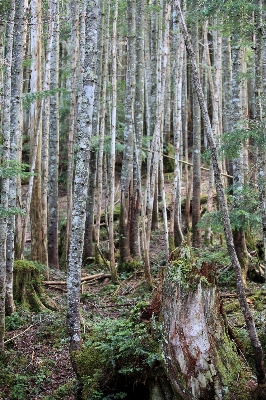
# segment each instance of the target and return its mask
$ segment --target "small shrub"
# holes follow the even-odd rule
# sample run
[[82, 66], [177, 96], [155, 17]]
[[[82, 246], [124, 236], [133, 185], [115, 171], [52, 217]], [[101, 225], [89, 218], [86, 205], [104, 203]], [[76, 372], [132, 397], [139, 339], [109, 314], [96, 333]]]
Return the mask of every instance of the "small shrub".
[[5, 320], [6, 331], [10, 331], [15, 330], [19, 328], [24, 325], [27, 319], [28, 318], [24, 315], [20, 315], [18, 312], [14, 312], [11, 316], [7, 316]]
[[113, 379], [118, 376], [126, 376], [128, 380], [132, 379], [135, 381], [146, 378], [152, 370], [155, 375], [160, 363], [159, 347], [160, 345], [160, 327], [157, 322], [153, 321], [152, 335], [150, 325], [142, 323], [139, 318], [142, 306], [134, 309], [129, 318], [111, 319], [106, 319], [103, 321], [98, 321], [90, 324], [90, 337], [87, 341], [83, 350], [72, 354], [76, 363], [79, 375], [83, 384], [83, 399], [108, 399], [123, 398], [125, 392], [114, 393], [108, 397], [104, 397], [104, 391], [107, 390]]

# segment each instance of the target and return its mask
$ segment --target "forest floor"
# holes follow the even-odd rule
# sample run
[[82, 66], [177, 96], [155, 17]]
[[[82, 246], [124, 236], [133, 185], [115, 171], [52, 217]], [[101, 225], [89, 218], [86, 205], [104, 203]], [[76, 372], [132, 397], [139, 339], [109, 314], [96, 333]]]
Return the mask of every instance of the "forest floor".
[[[68, 400], [74, 399], [75, 383], [75, 376], [71, 366], [68, 349], [68, 343], [66, 327], [66, 286], [60, 285], [56, 287], [45, 286], [45, 292], [57, 303], [57, 311], [49, 311], [37, 314], [18, 307], [16, 313], [6, 319], [6, 355], [0, 359], [0, 400], [32, 400], [36, 399], [51, 400], [63, 399]], [[90, 328], [89, 323], [95, 319], [102, 320], [106, 318], [117, 318], [128, 315], [131, 309], [140, 301], [150, 301], [156, 291], [161, 265], [164, 259], [164, 235], [162, 229], [152, 233], [151, 248], [151, 265], [154, 282], [154, 288], [152, 292], [147, 289], [141, 268], [133, 272], [122, 273], [119, 277], [119, 285], [113, 285], [109, 279], [95, 280], [82, 286], [81, 306], [82, 328], [82, 334], [88, 333]], [[217, 241], [215, 245], [196, 254], [198, 261], [202, 259], [215, 262], [221, 296], [229, 323], [236, 333], [237, 339], [241, 345], [246, 362], [252, 362], [252, 353], [243, 317], [241, 313], [234, 286], [234, 275], [226, 251]], [[249, 282], [247, 291], [248, 301], [254, 316], [260, 338], [265, 350], [266, 346], [265, 332], [266, 310], [266, 290], [263, 284]], [[109, 273], [108, 269], [102, 266], [89, 265], [83, 268], [82, 275], [86, 276], [102, 272]], [[50, 280], [66, 280], [66, 272], [50, 270]], [[256, 379], [252, 376], [247, 385], [256, 387]], [[171, 190], [171, 185], [167, 182], [167, 191]], [[65, 200], [63, 196], [61, 202], [63, 209]]]

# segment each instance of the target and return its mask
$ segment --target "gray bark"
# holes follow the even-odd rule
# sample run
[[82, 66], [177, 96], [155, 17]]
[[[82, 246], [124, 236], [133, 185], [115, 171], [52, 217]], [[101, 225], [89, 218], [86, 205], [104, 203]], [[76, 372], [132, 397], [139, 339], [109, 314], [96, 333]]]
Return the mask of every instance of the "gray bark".
[[190, 61], [193, 75], [193, 81], [201, 109], [202, 116], [207, 134], [212, 157], [217, 194], [219, 200], [224, 228], [224, 229], [228, 252], [235, 272], [238, 298], [240, 303], [241, 309], [243, 313], [252, 345], [254, 354], [259, 390], [263, 390], [266, 383], [263, 351], [256, 330], [253, 317], [249, 308], [245, 294], [245, 287], [241, 272], [241, 267], [238, 260], [234, 246], [233, 239], [228, 212], [222, 180], [221, 173], [219, 166], [216, 145], [213, 136], [210, 121], [199, 78], [198, 69], [195, 57], [180, 6], [179, 0], [175, 0], [174, 2], [177, 12]]
[[[201, 183], [201, 123], [200, 108], [196, 92], [194, 88], [193, 93], [193, 161], [193, 173], [192, 196], [192, 243], [193, 247], [201, 247], [201, 232], [197, 225], [199, 223], [201, 215], [200, 214], [200, 205]], [[199, 66], [199, 44], [198, 21], [194, 21], [192, 29], [193, 45], [193, 49], [196, 56], [197, 63]]]
[[67, 178], [67, 199], [66, 244], [66, 255], [65, 253], [66, 265], [67, 263], [71, 232], [71, 224], [72, 220], [71, 216], [73, 203], [73, 185], [74, 163], [74, 143], [75, 139], [76, 117], [76, 109], [77, 103], [76, 99], [77, 95], [78, 77], [78, 66], [79, 44], [79, 12], [80, 4], [74, 0], [72, 0], [70, 4], [71, 32], [72, 53], [71, 74], [71, 94], [70, 123], [68, 135], [68, 155]]
[[[4, 108], [2, 142], [2, 162], [5, 167], [8, 164], [10, 155], [10, 133], [11, 115], [10, 111], [11, 99], [11, 75], [13, 34], [15, 11], [15, 0], [10, 1], [10, 9], [8, 14], [8, 18], [6, 34], [6, 43], [5, 64], [6, 66], [4, 76], [4, 98], [3, 102]], [[9, 185], [9, 177], [3, 177], [1, 182], [0, 195], [2, 214], [0, 217], [0, 353], [4, 351], [5, 320], [5, 307], [6, 285], [6, 262], [7, 258], [6, 251], [7, 229], [7, 215], [8, 207]]]
[[[24, 35], [23, 34], [25, 22], [24, 5], [24, 0], [20, 0], [16, 5], [14, 28], [14, 38], [12, 58], [12, 79], [11, 102], [10, 121], [11, 119], [10, 132], [10, 160], [19, 162], [21, 150], [20, 146], [22, 135], [22, 106], [21, 102], [22, 88], [22, 67], [24, 39]], [[8, 217], [7, 238], [7, 245], [6, 276], [6, 314], [11, 315], [15, 309], [13, 298], [13, 272], [15, 252], [15, 232], [16, 228], [15, 221], [15, 214]], [[17, 186], [20, 182], [20, 176], [12, 176], [9, 180], [9, 207], [17, 207]]]
[[124, 145], [123, 159], [121, 177], [121, 204], [120, 227], [120, 263], [131, 261], [130, 246], [131, 209], [130, 207], [133, 191], [133, 173], [134, 129], [134, 117], [135, 95], [136, 78], [135, 74], [136, 64], [136, 20], [135, 16], [136, 10], [136, 0], [129, 0], [127, 3], [127, 61], [126, 84], [125, 115]]
[[70, 351], [78, 350], [80, 346], [80, 314], [79, 310], [80, 292], [82, 258], [84, 242], [84, 236], [86, 216], [86, 204], [88, 187], [89, 155], [92, 125], [92, 120], [94, 97], [94, 90], [96, 82], [97, 41], [98, 1], [94, 0], [87, 1], [85, 20], [86, 26], [85, 58], [84, 62], [83, 85], [81, 104], [78, 117], [79, 121], [77, 135], [77, 156], [74, 185], [74, 198], [72, 217], [72, 230], [69, 255], [67, 286], [68, 290], [67, 301], [67, 321], [68, 331], [70, 338]]
[[[50, 268], [59, 268], [58, 251], [58, 220], [59, 216], [58, 201], [58, 177], [59, 155], [59, 96], [58, 92], [56, 92], [50, 96], [50, 116], [49, 139], [49, 187], [48, 210], [48, 260]], [[59, 4], [57, 0], [52, 0], [52, 23], [53, 27], [51, 33], [52, 37], [51, 60], [50, 85], [50, 90], [57, 90], [59, 83]]]
[[117, 281], [117, 274], [115, 262], [114, 232], [114, 226], [113, 222], [114, 216], [115, 186], [115, 158], [116, 128], [117, 100], [117, 76], [116, 78], [117, 70], [117, 28], [118, 6], [118, 0], [116, 0], [115, 4], [113, 20], [112, 45], [112, 73], [113, 71], [112, 80], [112, 101], [111, 124], [111, 140], [110, 163], [110, 193], [109, 191], [110, 202], [109, 213], [110, 211], [109, 222], [109, 226], [110, 266], [112, 279], [113, 283]]

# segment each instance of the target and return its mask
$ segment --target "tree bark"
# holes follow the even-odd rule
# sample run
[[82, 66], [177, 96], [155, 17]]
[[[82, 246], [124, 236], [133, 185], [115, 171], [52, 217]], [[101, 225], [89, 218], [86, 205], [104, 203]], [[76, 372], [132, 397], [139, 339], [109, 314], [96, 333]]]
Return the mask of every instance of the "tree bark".
[[68, 290], [67, 303], [67, 325], [70, 338], [70, 352], [80, 349], [80, 316], [79, 311], [80, 289], [81, 270], [84, 241], [84, 235], [86, 215], [86, 203], [88, 187], [89, 152], [91, 136], [92, 120], [94, 97], [94, 90], [96, 81], [97, 39], [98, 1], [94, 0], [90, 0], [87, 4], [85, 17], [86, 27], [85, 57], [83, 79], [83, 86], [81, 107], [79, 117], [79, 129], [77, 132], [77, 145], [78, 145], [74, 187], [74, 200], [72, 216], [72, 231], [69, 256], [67, 286]]
[[[31, 104], [30, 117], [30, 130], [31, 154], [33, 154], [35, 145], [37, 148], [36, 155], [35, 172], [30, 207], [31, 235], [31, 259], [40, 261], [45, 263], [44, 248], [46, 247], [42, 244], [48, 239], [43, 237], [42, 222], [42, 210], [41, 187], [41, 154], [42, 132], [42, 123], [40, 115], [41, 101], [37, 100]], [[41, 19], [41, 0], [33, 0], [31, 3], [31, 58], [32, 56], [30, 86], [31, 92], [35, 94], [42, 91], [42, 64], [41, 59], [42, 53], [41, 28], [42, 24]]]
[[[24, 39], [23, 33], [25, 24], [24, 4], [24, 0], [22, 0], [16, 3], [14, 26], [14, 38], [12, 56], [12, 85], [11, 89], [10, 132], [10, 159], [16, 162], [20, 162], [20, 144], [22, 136], [22, 106], [21, 102], [22, 88], [22, 67]], [[13, 272], [15, 253], [15, 232], [16, 228], [15, 219], [16, 219], [15, 215], [11, 215], [8, 217], [7, 236], [7, 247], [6, 252], [7, 256], [6, 263], [6, 315], [11, 315], [15, 309], [15, 305], [13, 299]], [[9, 207], [13, 208], [17, 206], [17, 184], [20, 183], [20, 177], [15, 175], [9, 178]]]
[[192, 69], [193, 77], [193, 81], [200, 104], [202, 116], [207, 134], [212, 157], [217, 194], [220, 204], [223, 223], [228, 252], [235, 272], [238, 297], [243, 314], [246, 322], [247, 328], [253, 349], [256, 368], [257, 377], [261, 399], [263, 398], [263, 392], [265, 388], [266, 382], [263, 351], [256, 330], [253, 317], [249, 308], [245, 294], [245, 287], [241, 272], [241, 268], [235, 251], [229, 217], [222, 180], [218, 160], [218, 156], [215, 142], [213, 136], [210, 121], [199, 78], [198, 69], [195, 57], [180, 6], [179, 0], [175, 0], [174, 2], [177, 12]]
[[50, 118], [49, 141], [49, 196], [48, 204], [49, 208], [48, 217], [48, 256], [49, 266], [52, 268], [59, 269], [58, 250], [58, 220], [59, 216], [58, 201], [58, 179], [59, 157], [59, 96], [58, 92], [59, 78], [59, 4], [57, 0], [52, 0], [52, 14], [53, 18], [52, 22], [53, 26], [52, 33], [51, 63], [50, 90], [55, 90], [56, 92], [50, 96]]
[[[201, 216], [200, 202], [201, 186], [201, 123], [200, 108], [196, 92], [194, 87], [193, 92], [193, 162], [193, 173], [192, 196], [192, 243], [193, 247], [197, 248], [201, 247], [202, 240], [201, 239], [201, 232], [198, 226]], [[196, 61], [199, 66], [199, 46], [198, 42], [199, 40], [198, 23], [197, 19], [193, 24], [192, 30], [193, 44], [193, 49], [196, 56]]]
[[[10, 115], [11, 107], [11, 75], [13, 39], [15, 8], [15, 1], [12, 0], [10, 4], [10, 9], [8, 15], [6, 38], [6, 44], [5, 63], [6, 65], [4, 77], [4, 110], [3, 121], [2, 144], [2, 162], [5, 167], [8, 165], [10, 153], [10, 135], [11, 113]], [[6, 285], [6, 266], [7, 256], [6, 251], [7, 229], [8, 198], [9, 194], [9, 177], [3, 177], [1, 182], [0, 193], [1, 206], [2, 212], [0, 218], [0, 353], [4, 352], [5, 319], [5, 307]]]
[[[233, 392], [237, 400], [242, 398], [244, 387], [240, 388], [238, 380], [240, 374], [243, 369], [243, 360], [238, 353], [235, 345], [229, 336], [226, 318], [223, 312], [218, 290], [215, 284], [215, 266], [203, 263], [201, 270], [192, 267], [191, 249], [187, 246], [182, 246], [176, 258], [169, 263], [163, 285], [162, 300], [163, 330], [164, 334], [163, 349], [163, 354], [169, 378], [178, 395], [183, 399], [202, 399], [206, 400], [221, 399], [229, 399]], [[244, 376], [248, 379], [247, 371]]]
[[131, 261], [130, 242], [130, 230], [132, 219], [130, 203], [133, 193], [133, 174], [134, 130], [134, 118], [135, 94], [136, 78], [135, 74], [136, 64], [136, 23], [135, 19], [136, 7], [136, 0], [129, 0], [127, 3], [127, 62], [126, 85], [125, 116], [124, 143], [124, 148], [121, 178], [121, 204], [120, 227], [120, 264]]

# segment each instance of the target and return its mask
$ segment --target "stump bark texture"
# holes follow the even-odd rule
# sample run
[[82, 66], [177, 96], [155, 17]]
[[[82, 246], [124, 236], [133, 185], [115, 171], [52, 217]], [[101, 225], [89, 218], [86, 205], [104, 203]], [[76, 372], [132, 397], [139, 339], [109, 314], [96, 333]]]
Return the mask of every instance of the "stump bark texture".
[[188, 248], [181, 250], [177, 259], [170, 261], [166, 274], [163, 286], [162, 305], [163, 326], [164, 338], [162, 351], [167, 373], [172, 385], [176, 392], [177, 398], [210, 400], [219, 399], [231, 399], [234, 392], [234, 399], [250, 398], [247, 388], [243, 389], [243, 384], [248, 378], [249, 372], [247, 367], [243, 367], [243, 361], [228, 333], [226, 319], [222, 309], [220, 297], [215, 282], [214, 269], [205, 262], [200, 270], [193, 266], [193, 261], [189, 259], [189, 254]]

